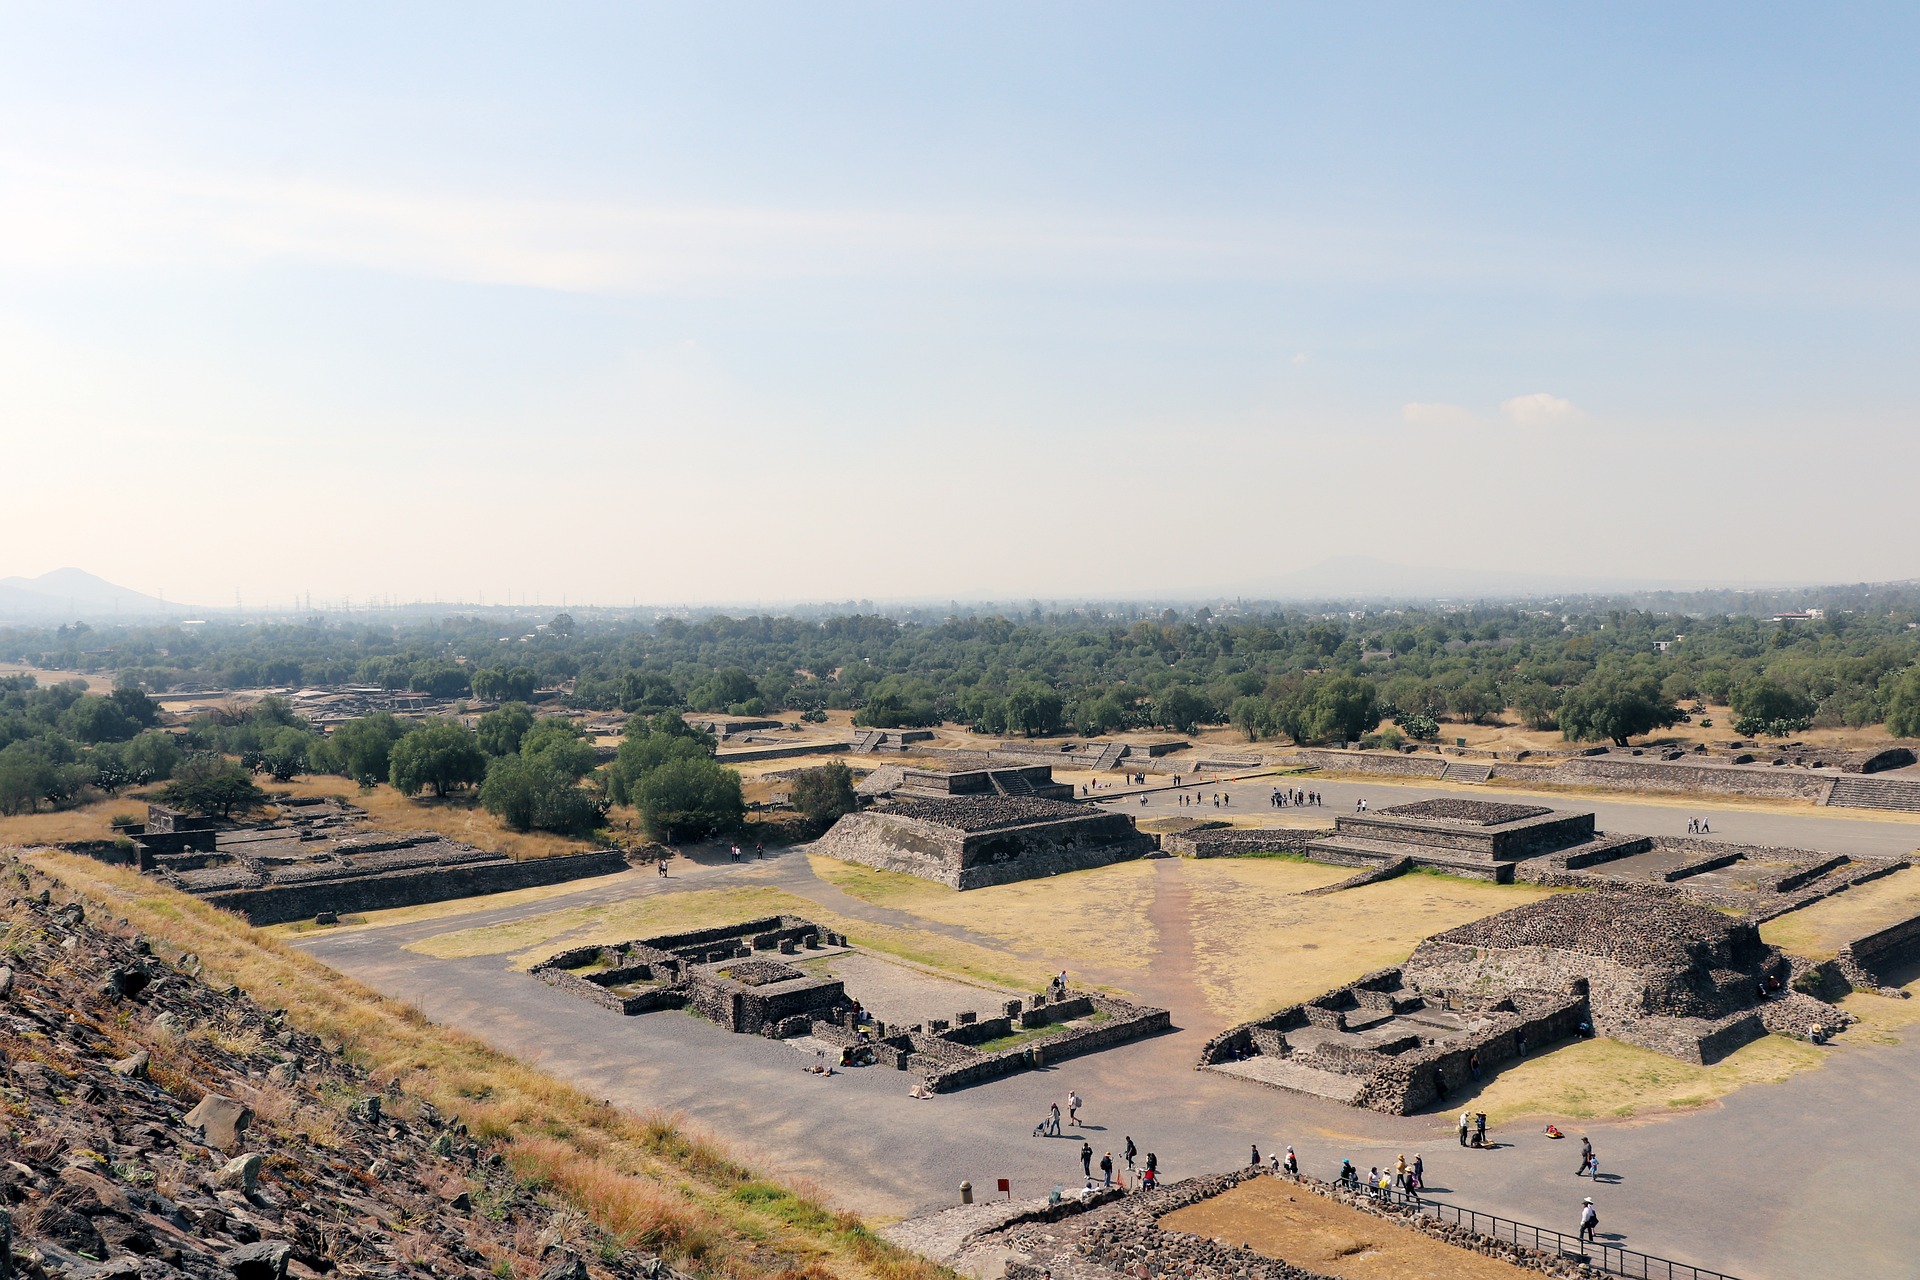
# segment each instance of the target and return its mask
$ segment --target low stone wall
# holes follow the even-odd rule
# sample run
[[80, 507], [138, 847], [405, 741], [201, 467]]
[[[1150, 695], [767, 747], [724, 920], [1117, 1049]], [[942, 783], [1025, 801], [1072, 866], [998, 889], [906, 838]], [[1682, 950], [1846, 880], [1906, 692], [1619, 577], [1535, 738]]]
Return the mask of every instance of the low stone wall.
[[1787, 768], [1697, 765], [1636, 758], [1623, 759], [1611, 756], [1586, 756], [1557, 765], [1536, 765], [1528, 763], [1495, 763], [1491, 779], [1552, 786], [1594, 787], [1610, 789], [1797, 799], [1821, 803], [1832, 789], [1835, 776]]
[[1047, 1063], [1091, 1053], [1138, 1038], [1170, 1030], [1170, 1012], [1085, 993], [1068, 995], [1070, 1003], [1085, 998], [1088, 1013], [1106, 1013], [1110, 1020], [992, 1054], [974, 1056], [969, 1060], [934, 1061], [935, 1055], [916, 1038], [916, 1055], [908, 1060], [907, 1067], [922, 1074], [933, 1092], [946, 1092]]
[[204, 899], [218, 908], [239, 912], [253, 925], [268, 925], [312, 918], [322, 912], [361, 913], [556, 884], [627, 870], [625, 855], [617, 849], [576, 855], [520, 861], [501, 860], [446, 867], [423, 867], [363, 877], [332, 879], [309, 884], [287, 884], [206, 894]]
[[1313, 748], [1296, 748], [1283, 757], [1284, 762], [1314, 766], [1329, 771], [1436, 780], [1445, 772], [1447, 761], [1439, 756], [1375, 751], [1349, 751]]
[[1161, 851], [1192, 858], [1237, 857], [1276, 852], [1306, 854], [1311, 843], [1333, 834], [1332, 829], [1301, 829], [1293, 828], [1247, 829], [1226, 828], [1161, 836]]
[[824, 741], [813, 743], [788, 744], [773, 746], [759, 746], [721, 752], [717, 754], [718, 763], [732, 764], [848, 752], [851, 744], [843, 741]]
[[1848, 943], [1835, 957], [1835, 963], [1850, 983], [1869, 990], [1892, 990], [1883, 986], [1882, 975], [1889, 968], [1911, 963], [1920, 957], [1920, 916], [1915, 916]]
[[1398, 877], [1412, 869], [1415, 864], [1411, 857], [1401, 857], [1388, 860], [1366, 868], [1353, 875], [1335, 883], [1304, 891], [1298, 896], [1323, 896]]

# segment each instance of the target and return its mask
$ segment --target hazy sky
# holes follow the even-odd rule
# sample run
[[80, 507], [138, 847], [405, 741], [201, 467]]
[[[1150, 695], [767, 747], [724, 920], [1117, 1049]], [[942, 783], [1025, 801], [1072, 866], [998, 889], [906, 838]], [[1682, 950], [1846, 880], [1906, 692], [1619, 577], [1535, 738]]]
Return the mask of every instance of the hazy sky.
[[975, 595], [1092, 596], [1245, 589], [1333, 555], [1607, 577], [1849, 580], [1920, 575], [1918, 8], [1817, 5], [776, 4], [343, 4], [0, 4], [0, 576], [77, 564], [134, 588], [207, 604], [343, 597], [661, 601]]

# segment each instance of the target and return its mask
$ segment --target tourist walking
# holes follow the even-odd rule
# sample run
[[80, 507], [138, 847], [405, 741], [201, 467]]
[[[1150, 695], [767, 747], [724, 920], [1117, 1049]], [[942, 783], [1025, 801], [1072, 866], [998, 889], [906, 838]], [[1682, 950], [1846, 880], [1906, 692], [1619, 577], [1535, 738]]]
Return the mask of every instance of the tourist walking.
[[1260, 1163], [1260, 1154], [1256, 1143], [1251, 1145], [1250, 1166], [1258, 1170]]
[[1403, 1152], [1397, 1156], [1393, 1179], [1393, 1184], [1396, 1190], [1409, 1190], [1408, 1179], [1410, 1168]]
[[1078, 1113], [1083, 1101], [1076, 1092], [1070, 1090], [1068, 1097], [1068, 1120], [1077, 1126], [1081, 1123]]
[[1091, 1171], [1093, 1151], [1089, 1143], [1083, 1140], [1083, 1144], [1080, 1154], [1083, 1167], [1083, 1172], [1087, 1178], [1091, 1179]]
[[1103, 1176], [1103, 1186], [1111, 1187], [1113, 1179], [1114, 1164], [1112, 1153], [1108, 1152], [1103, 1155], [1099, 1163]]
[[1581, 1154], [1579, 1158], [1579, 1164], [1576, 1170], [1576, 1177], [1585, 1175], [1593, 1155], [1593, 1150], [1589, 1137], [1583, 1136], [1581, 1140]]
[[1415, 1193], [1424, 1188], [1424, 1166], [1423, 1157], [1416, 1152], [1411, 1168], [1411, 1174], [1409, 1182], [1409, 1190]]
[[1283, 1165], [1283, 1169], [1287, 1176], [1295, 1178], [1299, 1177], [1299, 1167], [1296, 1155], [1292, 1147], [1289, 1144], [1286, 1148], [1286, 1155]]
[[1584, 1199], [1579, 1221], [1578, 1238], [1584, 1243], [1594, 1243], [1599, 1221], [1593, 1200], [1589, 1197]]
[[1134, 1171], [1137, 1152], [1137, 1148], [1130, 1135], [1125, 1137], [1123, 1155], [1129, 1172]]

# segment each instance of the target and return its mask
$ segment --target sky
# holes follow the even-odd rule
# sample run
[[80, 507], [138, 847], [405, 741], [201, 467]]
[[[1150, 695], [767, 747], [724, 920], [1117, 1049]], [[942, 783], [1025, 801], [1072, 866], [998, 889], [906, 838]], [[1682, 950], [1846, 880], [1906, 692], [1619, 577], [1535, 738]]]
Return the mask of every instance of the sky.
[[1920, 9], [1902, 5], [852, 4], [0, 4], [0, 577], [77, 565], [133, 589], [206, 605], [391, 600], [695, 603], [841, 599], [1251, 595], [1329, 557], [1644, 582], [1864, 581], [1918, 576], [1920, 257]]

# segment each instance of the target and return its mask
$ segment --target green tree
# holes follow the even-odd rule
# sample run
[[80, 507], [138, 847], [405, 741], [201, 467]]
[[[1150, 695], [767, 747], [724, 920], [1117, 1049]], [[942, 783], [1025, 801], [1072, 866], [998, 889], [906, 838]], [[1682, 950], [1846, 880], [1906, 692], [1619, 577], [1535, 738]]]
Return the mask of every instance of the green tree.
[[1372, 681], [1361, 677], [1335, 676], [1321, 681], [1312, 687], [1305, 709], [1304, 727], [1310, 739], [1318, 741], [1333, 739], [1352, 741], [1373, 730], [1381, 720], [1377, 690]]
[[1014, 688], [1007, 697], [1007, 719], [1009, 732], [1021, 732], [1028, 737], [1057, 733], [1063, 725], [1063, 701], [1055, 691], [1041, 683], [1029, 681]]
[[1151, 715], [1154, 723], [1178, 733], [1191, 735], [1197, 733], [1202, 720], [1212, 717], [1212, 709], [1204, 699], [1183, 685], [1176, 685], [1156, 697], [1153, 701]]
[[173, 778], [157, 795], [163, 805], [227, 819], [237, 811], [244, 812], [263, 806], [267, 796], [253, 781], [248, 771], [235, 762], [214, 754], [203, 754], [189, 758], [177, 769]]
[[1479, 724], [1502, 709], [1502, 700], [1496, 686], [1490, 677], [1482, 675], [1468, 679], [1447, 691], [1447, 708], [1462, 721]]
[[1083, 737], [1092, 737], [1121, 731], [1127, 726], [1127, 709], [1119, 697], [1110, 691], [1093, 698], [1084, 699], [1076, 706], [1073, 717], [1074, 727]]
[[83, 743], [121, 742], [131, 738], [139, 731], [141, 725], [124, 711], [117, 700], [108, 697], [86, 696], [74, 703], [61, 717], [61, 727], [64, 732]]
[[570, 719], [550, 717], [539, 721], [522, 737], [520, 754], [531, 760], [538, 760], [576, 780], [584, 776], [594, 768], [596, 761], [593, 745], [584, 740], [579, 730]]
[[481, 805], [518, 831], [541, 829], [567, 834], [582, 834], [598, 826], [604, 817], [605, 803], [578, 785], [578, 779], [543, 756], [518, 756], [499, 757], [489, 766], [479, 794]]
[[857, 811], [859, 803], [851, 771], [844, 763], [833, 762], [823, 766], [801, 771], [793, 778], [791, 786], [791, 804], [822, 831], [844, 815]]
[[402, 738], [391, 747], [389, 780], [393, 786], [404, 794], [412, 795], [430, 788], [436, 797], [444, 797], [452, 790], [481, 783], [486, 773], [486, 757], [468, 730], [456, 721], [437, 718]]
[[1245, 735], [1248, 741], [1257, 741], [1268, 721], [1269, 709], [1265, 699], [1251, 696], [1237, 698], [1230, 707], [1229, 716], [1231, 723]]
[[653, 731], [637, 719], [629, 722], [628, 731], [613, 761], [605, 771], [608, 793], [616, 804], [634, 804], [634, 785], [647, 774], [671, 761], [689, 759], [708, 759], [712, 753], [707, 741], [693, 735], [675, 733], [665, 729]]
[[334, 766], [346, 776], [362, 783], [371, 783], [389, 778], [391, 774], [391, 753], [394, 745], [406, 736], [411, 726], [385, 711], [345, 722], [333, 731], [328, 741], [333, 745]]
[[[506, 702], [494, 711], [483, 714], [477, 722], [476, 735], [480, 748], [492, 757], [502, 757], [519, 753], [524, 735], [534, 726], [535, 717], [525, 702]], [[477, 694], [481, 675], [489, 674], [484, 672], [475, 676]]]
[[696, 839], [737, 826], [746, 812], [738, 773], [711, 759], [706, 757], [673, 759], [648, 772], [633, 785], [634, 800], [649, 830], [659, 838], [671, 840]]
[[409, 680], [409, 687], [414, 691], [438, 698], [455, 698], [464, 696], [470, 692], [470, 674], [466, 667], [451, 663], [432, 663], [415, 668]]
[[1539, 732], [1558, 728], [1557, 713], [1560, 701], [1559, 692], [1540, 679], [1517, 682], [1510, 691], [1509, 700], [1526, 726]]
[[1909, 668], [1893, 682], [1886, 698], [1886, 728], [1894, 737], [1905, 738], [1920, 737], [1920, 664]]
[[1564, 694], [1557, 716], [1563, 736], [1568, 740], [1608, 740], [1624, 748], [1632, 736], [1676, 724], [1681, 716], [1679, 709], [1662, 697], [1658, 682], [1652, 674], [1616, 669], [1600, 670]]
[[1741, 683], [1733, 692], [1731, 706], [1740, 720], [1764, 723], [1799, 720], [1810, 717], [1814, 710], [1814, 702], [1767, 677], [1761, 676]]

